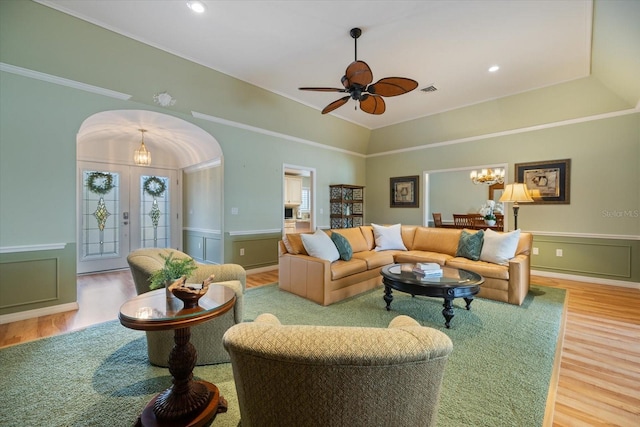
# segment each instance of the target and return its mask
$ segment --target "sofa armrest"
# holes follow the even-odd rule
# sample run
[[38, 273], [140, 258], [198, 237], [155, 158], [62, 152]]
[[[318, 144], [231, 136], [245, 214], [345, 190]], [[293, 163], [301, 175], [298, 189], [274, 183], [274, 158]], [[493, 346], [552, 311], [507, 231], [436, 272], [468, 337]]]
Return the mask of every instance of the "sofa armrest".
[[286, 253], [279, 257], [279, 287], [284, 290], [311, 300], [322, 305], [326, 305], [328, 300], [328, 290], [326, 285], [331, 282], [331, 264], [329, 261], [307, 255], [298, 254], [294, 255]]
[[197, 268], [191, 277], [188, 278], [188, 282], [195, 283], [201, 283], [212, 274], [214, 275], [214, 279], [213, 283], [235, 280], [239, 281], [241, 283], [243, 292], [246, 290], [246, 272], [243, 267], [237, 264], [222, 264], [218, 265], [208, 264], [202, 264], [198, 263]]
[[509, 277], [508, 298], [508, 302], [512, 304], [521, 305], [529, 290], [530, 282], [530, 256], [520, 254], [509, 260]]

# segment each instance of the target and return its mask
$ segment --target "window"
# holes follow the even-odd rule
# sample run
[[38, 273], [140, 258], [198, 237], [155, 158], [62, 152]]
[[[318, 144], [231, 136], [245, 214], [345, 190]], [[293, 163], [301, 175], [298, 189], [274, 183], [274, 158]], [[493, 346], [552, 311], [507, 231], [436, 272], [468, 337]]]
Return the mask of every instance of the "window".
[[308, 213], [309, 211], [310, 213], [310, 188], [308, 187], [303, 187], [302, 190], [302, 199], [301, 204], [299, 208], [299, 211]]

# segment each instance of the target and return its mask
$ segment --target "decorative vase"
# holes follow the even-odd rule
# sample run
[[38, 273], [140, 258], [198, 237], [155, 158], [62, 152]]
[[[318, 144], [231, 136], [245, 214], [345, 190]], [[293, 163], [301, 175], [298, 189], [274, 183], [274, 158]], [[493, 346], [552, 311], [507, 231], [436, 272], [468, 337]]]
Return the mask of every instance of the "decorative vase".
[[485, 220], [486, 225], [491, 226], [495, 226], [496, 224], [496, 220]]

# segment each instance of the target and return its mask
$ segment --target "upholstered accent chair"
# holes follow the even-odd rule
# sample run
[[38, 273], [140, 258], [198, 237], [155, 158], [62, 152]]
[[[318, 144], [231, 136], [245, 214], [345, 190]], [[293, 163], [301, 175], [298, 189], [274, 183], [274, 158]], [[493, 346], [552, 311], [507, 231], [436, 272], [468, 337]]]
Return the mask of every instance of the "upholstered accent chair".
[[424, 327], [408, 316], [400, 315], [393, 319], [387, 328], [330, 326], [282, 325], [273, 314], [261, 314], [254, 322], [247, 322], [233, 326], [224, 335], [223, 342], [230, 355], [239, 403], [242, 426], [357, 426], [431, 426], [435, 424], [445, 366], [452, 349], [452, 342], [446, 334], [433, 328]]
[[[197, 353], [197, 365], [203, 365], [229, 362], [229, 356], [222, 344], [222, 338], [227, 329], [243, 320], [243, 297], [246, 285], [246, 272], [242, 266], [234, 264], [212, 265], [197, 263], [197, 269], [187, 281], [191, 283], [200, 283], [214, 273], [214, 284], [223, 285], [232, 288], [236, 294], [236, 302], [233, 310], [202, 324], [197, 325], [191, 328], [191, 343], [195, 346]], [[159, 248], [146, 248], [132, 251], [127, 258], [138, 295], [149, 291], [149, 278], [153, 272], [163, 267], [165, 257], [172, 253], [174, 259], [189, 257], [184, 253], [173, 249]], [[168, 356], [174, 345], [174, 331], [146, 331], [149, 362], [158, 366], [168, 366]]]

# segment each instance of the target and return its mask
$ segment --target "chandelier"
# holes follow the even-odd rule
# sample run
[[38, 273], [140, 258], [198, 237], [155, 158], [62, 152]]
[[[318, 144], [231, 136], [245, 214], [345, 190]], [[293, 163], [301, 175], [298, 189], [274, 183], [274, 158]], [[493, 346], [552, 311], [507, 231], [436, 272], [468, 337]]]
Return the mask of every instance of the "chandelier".
[[504, 181], [505, 169], [483, 169], [479, 172], [475, 171], [471, 171], [470, 176], [471, 181], [475, 184], [481, 184], [492, 185], [497, 183], [501, 184], [505, 182]]
[[145, 129], [138, 129], [142, 134], [142, 138], [140, 147], [134, 152], [134, 164], [141, 166], [149, 166], [151, 163], [151, 154], [146, 148], [144, 141], [144, 133], [148, 131]]

